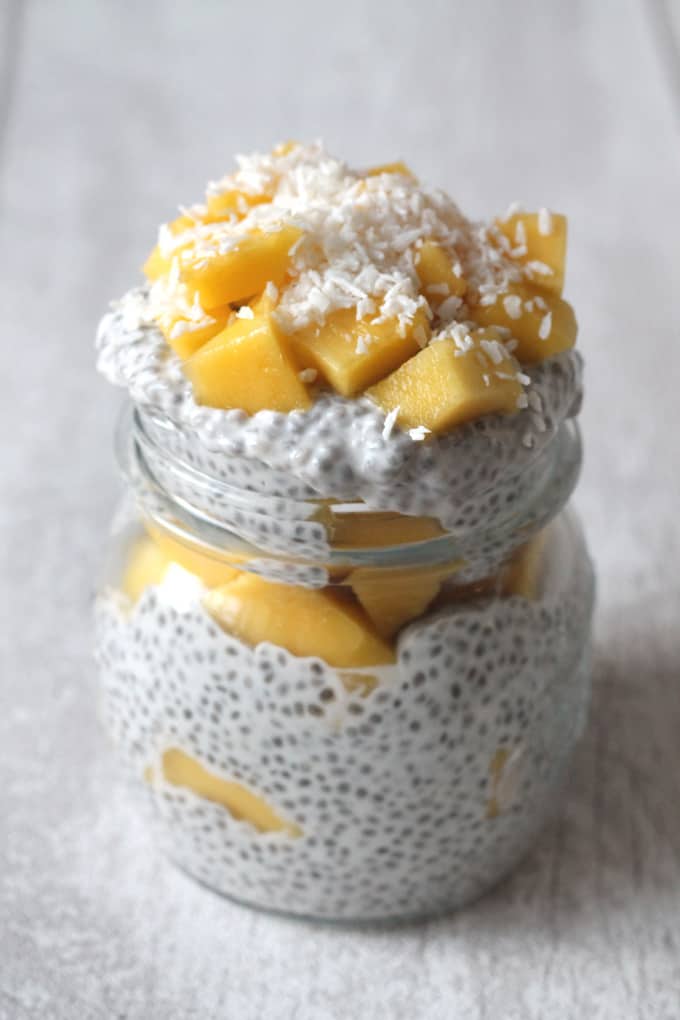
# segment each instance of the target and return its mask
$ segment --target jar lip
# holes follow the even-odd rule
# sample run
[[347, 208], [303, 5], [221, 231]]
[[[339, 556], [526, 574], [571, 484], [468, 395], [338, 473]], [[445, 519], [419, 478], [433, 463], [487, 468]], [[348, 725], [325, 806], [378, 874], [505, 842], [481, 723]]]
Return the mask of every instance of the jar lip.
[[[365, 565], [400, 568], [449, 563], [464, 559], [466, 544], [459, 535], [442, 529], [442, 533], [422, 540], [375, 546], [334, 546], [330, 541], [313, 556], [305, 549], [281, 552], [266, 550], [241, 535], [217, 516], [159, 482], [149, 462], [160, 454], [174, 479], [187, 482], [192, 492], [197, 488], [246, 511], [253, 509], [262, 515], [262, 507], [270, 514], [288, 512], [292, 520], [310, 523], [321, 509], [329, 509], [328, 502], [318, 498], [297, 500], [268, 496], [253, 490], [238, 488], [222, 479], [216, 479], [158, 446], [146, 430], [138, 409], [128, 402], [123, 408], [116, 433], [117, 458], [122, 471], [134, 490], [144, 514], [172, 532], [177, 539], [218, 558], [228, 558], [228, 551], [285, 562], [336, 567]], [[507, 533], [521, 534], [527, 539], [546, 524], [567, 501], [578, 479], [581, 461], [581, 437], [577, 422], [569, 419], [561, 425], [554, 439], [556, 448], [550, 460], [548, 475], [536, 491], [529, 493], [524, 506], [513, 507], [504, 519], [490, 528], [480, 527], [468, 536], [478, 542]], [[378, 520], [387, 514], [357, 501], [334, 505], [333, 509], [373, 516]]]

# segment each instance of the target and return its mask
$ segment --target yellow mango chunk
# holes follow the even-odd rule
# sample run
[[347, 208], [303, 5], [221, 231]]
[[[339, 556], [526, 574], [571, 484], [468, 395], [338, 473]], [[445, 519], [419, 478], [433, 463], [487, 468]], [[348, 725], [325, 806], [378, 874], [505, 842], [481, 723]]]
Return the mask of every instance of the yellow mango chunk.
[[233, 312], [228, 305], [226, 310], [215, 311], [207, 317], [209, 321], [202, 325], [185, 318], [180, 314], [175, 315], [167, 314], [158, 319], [158, 326], [168, 343], [183, 361], [189, 358], [201, 347], [225, 328], [233, 316]]
[[148, 535], [139, 539], [132, 548], [124, 573], [121, 588], [129, 596], [132, 601], [136, 601], [147, 587], [162, 583], [167, 569], [173, 562], [200, 579], [208, 587], [215, 587], [229, 582], [238, 576], [239, 571], [220, 560], [184, 544], [162, 529], [147, 522], [145, 525]]
[[284, 412], [309, 408], [311, 401], [304, 385], [299, 378], [298, 367], [290, 356], [286, 339], [277, 330], [268, 310], [260, 305], [253, 313], [253, 318], [237, 318], [220, 333], [205, 344], [185, 362], [184, 369], [193, 386], [194, 396], [198, 403], [218, 408], [240, 408], [250, 414], [265, 409]]
[[209, 589], [225, 584], [239, 576], [239, 570], [229, 565], [219, 558], [201, 550], [195, 546], [185, 544], [163, 529], [146, 522], [145, 526], [155, 545], [165, 557], [167, 563], [172, 562], [179, 565], [200, 579]]
[[241, 302], [261, 293], [269, 280], [279, 287], [283, 281], [290, 262], [290, 250], [303, 233], [298, 228], [291, 226], [283, 226], [277, 230], [270, 233], [256, 231], [239, 240], [238, 245], [223, 254], [216, 254], [206, 258], [199, 254], [195, 257], [183, 257], [181, 266], [180, 279], [186, 284], [191, 295], [197, 293], [202, 307], [207, 310], [232, 302]]
[[512, 284], [504, 294], [499, 294], [493, 304], [477, 305], [469, 311], [475, 321], [484, 326], [499, 326], [508, 328], [518, 343], [514, 354], [521, 363], [530, 363], [546, 359], [573, 347], [577, 336], [577, 324], [572, 306], [559, 297], [528, 285]]
[[220, 221], [234, 216], [239, 219], [245, 216], [254, 206], [270, 202], [272, 197], [264, 194], [251, 194], [235, 189], [222, 191], [206, 195], [206, 214], [203, 220], [208, 223]]
[[389, 640], [405, 625], [423, 614], [439, 593], [443, 578], [455, 571], [457, 564], [449, 566], [438, 565], [433, 567], [408, 570], [388, 570], [369, 567], [359, 567], [352, 571], [349, 577], [349, 584], [380, 635]]
[[502, 591], [504, 595], [516, 595], [532, 601], [538, 599], [540, 588], [540, 584], [544, 563], [544, 556], [549, 529], [545, 528], [517, 551], [504, 571], [502, 581]]
[[352, 396], [383, 377], [420, 350], [419, 341], [424, 344], [429, 337], [429, 325], [425, 311], [419, 309], [412, 323], [406, 327], [404, 335], [400, 335], [399, 324], [396, 320], [375, 323], [368, 320], [357, 320], [354, 307], [331, 313], [322, 326], [313, 325], [291, 335], [290, 340], [297, 360], [306, 368], [314, 368], [338, 392], [345, 396]]
[[359, 512], [339, 514], [331, 513], [330, 524], [333, 546], [337, 548], [380, 548], [389, 546], [416, 543], [440, 536], [445, 533], [438, 521], [434, 518], [409, 516], [397, 513], [381, 512]]
[[294, 587], [267, 581], [255, 575], [244, 573], [234, 581], [209, 593], [204, 600], [205, 607], [226, 631], [253, 646], [265, 641], [278, 645], [299, 657], [315, 656], [337, 668], [370, 666], [395, 662], [394, 651], [375, 631], [365, 614], [350, 601], [330, 592]]
[[[302, 835], [302, 829], [296, 824], [283, 819], [269, 803], [240, 782], [225, 779], [205, 769], [198, 761], [177, 748], [169, 748], [163, 752], [161, 763], [161, 773], [166, 782], [190, 790], [198, 797], [224, 807], [234, 819], [247, 822], [261, 833], [284, 832], [295, 839]], [[153, 771], [149, 777], [153, 782]]]
[[451, 258], [442, 246], [434, 242], [425, 241], [415, 254], [415, 267], [421, 286], [422, 292], [431, 304], [436, 305], [440, 303], [450, 296], [462, 297], [467, 289], [467, 284], [464, 278], [455, 270]]
[[[157, 243], [143, 266], [143, 271], [149, 280], [153, 281], [170, 271], [173, 258], [177, 256], [179, 252], [189, 246], [193, 242], [188, 238], [185, 244], [180, 245], [169, 255], [162, 254]], [[190, 216], [182, 214], [174, 220], [167, 224], [167, 228], [173, 236], [178, 235], [197, 226], [197, 221]]]
[[397, 422], [406, 429], [423, 425], [433, 433], [443, 433], [463, 423], [491, 413], [514, 413], [523, 390], [516, 376], [520, 369], [514, 358], [498, 350], [498, 364], [481, 347], [484, 338], [496, 343], [491, 335], [476, 330], [471, 350], [463, 352], [451, 338], [436, 340], [386, 378], [366, 392], [386, 413], [397, 411]]
[[369, 168], [364, 171], [364, 176], [369, 177], [378, 176], [384, 174], [396, 174], [404, 176], [414, 181], [418, 180], [415, 175], [403, 161], [395, 161], [390, 163], [380, 164]]
[[146, 537], [142, 537], [134, 543], [124, 570], [120, 588], [135, 603], [147, 588], [161, 583], [170, 561], [166, 555], [154, 541]]
[[567, 220], [563, 215], [549, 212], [545, 210], [539, 213], [517, 213], [505, 219], [498, 219], [495, 225], [508, 240], [512, 246], [510, 252], [506, 252], [513, 260], [524, 266], [531, 280], [534, 284], [561, 296], [563, 290], [566, 261], [567, 235]]

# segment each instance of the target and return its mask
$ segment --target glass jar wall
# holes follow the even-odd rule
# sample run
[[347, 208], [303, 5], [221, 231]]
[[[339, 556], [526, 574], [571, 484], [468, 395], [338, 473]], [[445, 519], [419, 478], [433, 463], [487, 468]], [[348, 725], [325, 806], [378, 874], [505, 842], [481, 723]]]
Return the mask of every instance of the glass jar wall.
[[118, 514], [106, 573], [96, 603], [97, 641], [105, 719], [117, 749], [145, 800], [161, 847], [185, 870], [222, 893], [264, 908], [329, 919], [366, 920], [420, 916], [452, 908], [482, 893], [515, 864], [556, 805], [569, 757], [585, 721], [589, 690], [589, 641], [594, 579], [581, 532], [573, 513], [563, 510], [578, 476], [581, 454], [577, 426], [566, 421], [520, 475], [486, 491], [483, 513], [463, 504], [455, 526], [444, 528], [436, 518], [373, 510], [362, 503], [320, 499], [273, 472], [249, 477], [233, 459], [198, 458], [181, 430], [164, 418], [127, 409], [119, 433], [119, 453], [133, 497]]

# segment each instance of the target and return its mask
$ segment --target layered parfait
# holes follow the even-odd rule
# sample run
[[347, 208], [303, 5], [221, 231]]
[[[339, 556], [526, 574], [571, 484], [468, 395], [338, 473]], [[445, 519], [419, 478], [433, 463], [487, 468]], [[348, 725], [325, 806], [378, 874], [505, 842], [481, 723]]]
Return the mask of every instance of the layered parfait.
[[320, 146], [286, 143], [269, 154], [239, 158], [237, 171], [209, 185], [205, 199], [162, 227], [144, 268], [147, 281], [116, 302], [98, 329], [99, 368], [131, 397], [120, 429], [119, 452], [134, 498], [134, 510], [119, 518], [114, 555], [96, 604], [98, 648], [107, 725], [149, 805], [158, 836], [171, 858], [217, 890], [267, 908], [330, 918], [404, 917], [449, 908], [479, 893], [515, 863], [554, 802], [587, 705], [592, 574], [578, 526], [562, 509], [577, 479], [581, 452], [574, 420], [582, 397], [574, 311], [563, 298], [567, 221], [556, 212], [513, 209], [487, 224], [469, 221], [445, 193], [422, 185], [402, 162], [355, 171]]

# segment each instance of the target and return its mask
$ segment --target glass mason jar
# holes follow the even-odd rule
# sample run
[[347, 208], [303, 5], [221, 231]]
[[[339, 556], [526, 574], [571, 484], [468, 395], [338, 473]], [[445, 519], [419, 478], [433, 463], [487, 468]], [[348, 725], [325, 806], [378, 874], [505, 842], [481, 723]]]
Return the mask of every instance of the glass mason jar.
[[364, 503], [321, 500], [273, 470], [249, 474], [247, 462], [203, 452], [167, 415], [129, 406], [118, 431], [118, 452], [130, 493], [117, 516], [106, 574], [96, 602], [97, 647], [105, 723], [136, 787], [143, 794], [160, 846], [174, 862], [208, 886], [247, 904], [297, 915], [338, 920], [400, 919], [432, 914], [459, 906], [495, 884], [523, 855], [557, 803], [570, 754], [584, 726], [589, 696], [593, 573], [574, 513], [564, 510], [580, 470], [581, 450], [577, 425], [565, 420], [516, 477], [489, 484], [482, 515], [462, 510], [456, 527], [444, 529], [436, 518], [371, 511]]

